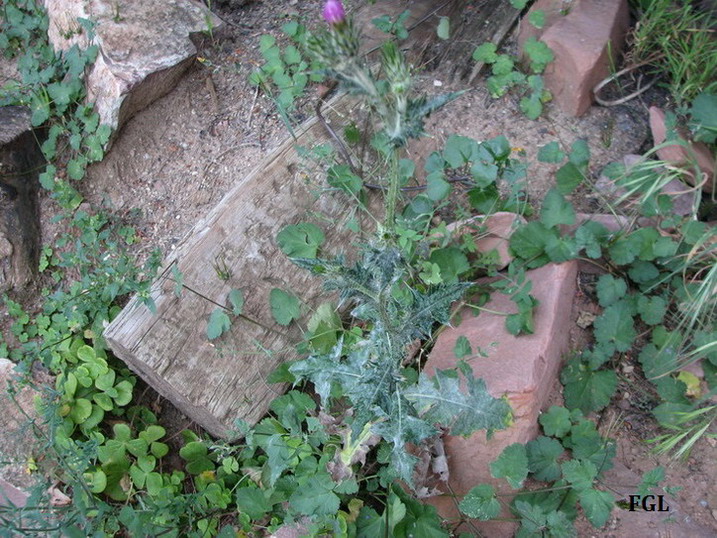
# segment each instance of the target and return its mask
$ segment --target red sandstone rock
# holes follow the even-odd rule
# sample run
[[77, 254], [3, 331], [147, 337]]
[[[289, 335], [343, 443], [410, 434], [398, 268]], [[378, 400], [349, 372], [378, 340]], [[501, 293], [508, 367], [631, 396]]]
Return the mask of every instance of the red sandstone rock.
[[[677, 134], [686, 145], [670, 145], [657, 149], [657, 154], [661, 160], [667, 161], [676, 165], [685, 165], [690, 166], [690, 162], [696, 162], [704, 176], [699, 181], [706, 180], [702, 186], [703, 192], [713, 193], [717, 177], [715, 173], [716, 167], [714, 154], [706, 144], [699, 142], [691, 142], [681, 133]], [[658, 147], [666, 141], [667, 133], [665, 122], [665, 114], [659, 107], [651, 107], [649, 111], [650, 115], [650, 125], [655, 146]], [[685, 180], [693, 186], [697, 184], [695, 180], [695, 173], [688, 171], [685, 175]]]
[[542, 29], [532, 28], [527, 17], [522, 21], [518, 44], [521, 50], [525, 41], [531, 36], [539, 39], [549, 46], [555, 55], [555, 60], [547, 67], [544, 76], [546, 86], [552, 93], [555, 101], [565, 113], [578, 116], [587, 111], [593, 100], [593, 87], [610, 74], [610, 68], [620, 53], [629, 24], [629, 14], [626, 0], [575, 0], [569, 4], [569, 9], [565, 12], [566, 4], [561, 0], [537, 0], [530, 12], [542, 9], [546, 16], [546, 23]]
[[[522, 52], [524, 43], [530, 38], [540, 39], [545, 30], [550, 27], [566, 15], [564, 0], [536, 0], [532, 5], [525, 17], [521, 18], [517, 39], [519, 48]], [[537, 11], [542, 11], [545, 16], [545, 22], [542, 28], [538, 28], [529, 22], [529, 17]]]
[[[514, 414], [514, 422], [508, 429], [496, 432], [489, 442], [482, 432], [468, 438], [449, 436], [445, 437], [445, 448], [449, 463], [451, 488], [458, 495], [464, 495], [473, 487], [482, 482], [492, 482], [504, 493], [510, 489], [504, 482], [491, 479], [489, 465], [509, 444], [526, 442], [538, 435], [538, 415], [548, 405], [564, 354], [567, 350], [572, 303], [576, 287], [577, 261], [572, 261], [562, 264], [551, 264], [528, 272], [528, 277], [533, 283], [532, 293], [540, 302], [535, 313], [535, 334], [516, 337], [510, 335], [505, 328], [505, 317], [485, 311], [476, 316], [468, 309], [462, 313], [462, 324], [441, 333], [427, 362], [426, 371], [430, 374], [439, 369], [455, 367], [454, 345], [459, 336], [467, 337], [474, 351], [479, 348], [488, 353], [488, 357], [474, 359], [470, 363], [476, 376], [484, 379], [490, 393], [495, 397], [507, 395]], [[487, 536], [511, 536], [515, 530], [514, 524], [506, 522], [486, 522], [474, 521], [475, 525]], [[458, 514], [455, 505], [449, 497], [433, 497], [425, 500], [436, 507], [444, 518], [455, 518]], [[508, 297], [495, 292], [486, 309], [502, 312], [516, 312], [515, 307]]]
[[483, 224], [486, 228], [486, 232], [477, 238], [475, 243], [479, 252], [486, 253], [496, 250], [498, 254], [499, 259], [498, 270], [503, 269], [509, 265], [513, 258], [508, 249], [510, 236], [517, 226], [525, 223], [525, 219], [521, 216], [514, 213], [504, 212], [499, 212], [487, 217]]

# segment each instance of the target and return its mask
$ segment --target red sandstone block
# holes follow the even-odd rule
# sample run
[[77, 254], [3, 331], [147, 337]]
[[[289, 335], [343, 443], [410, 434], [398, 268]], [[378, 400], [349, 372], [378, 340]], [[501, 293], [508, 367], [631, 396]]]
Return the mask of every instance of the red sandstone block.
[[610, 74], [610, 66], [615, 64], [623, 45], [626, 32], [630, 23], [627, 0], [577, 0], [567, 3], [562, 0], [538, 0], [531, 9], [532, 12], [541, 9], [546, 13], [546, 24], [539, 30], [532, 27], [527, 18], [522, 21], [519, 42], [520, 49], [529, 37], [536, 37], [549, 46], [556, 58], [547, 68], [544, 74], [546, 87], [552, 92], [555, 102], [566, 113], [578, 116], [587, 111], [593, 101], [593, 87]]
[[[507, 395], [514, 414], [514, 422], [508, 429], [496, 432], [489, 442], [482, 431], [468, 438], [447, 436], [444, 441], [450, 469], [450, 486], [457, 495], [464, 495], [473, 487], [482, 482], [494, 483], [499, 490], [507, 492], [510, 488], [505, 482], [491, 479], [489, 464], [494, 461], [506, 446], [515, 443], [524, 443], [536, 437], [538, 430], [538, 415], [547, 405], [559, 373], [563, 355], [568, 349], [568, 337], [571, 324], [571, 309], [576, 287], [577, 262], [573, 261], [561, 264], [550, 264], [526, 273], [533, 284], [532, 293], [540, 302], [535, 313], [535, 334], [514, 337], [505, 330], [505, 316], [483, 311], [477, 317], [467, 308], [462, 314], [462, 323], [441, 333], [427, 362], [426, 370], [430, 375], [437, 369], [453, 368], [457, 362], [453, 350], [458, 336], [466, 336], [475, 352], [479, 348], [487, 352], [489, 357], [479, 357], [470, 361], [475, 376], [484, 379], [490, 393], [495, 397]], [[487, 536], [511, 536], [516, 529], [513, 523], [475, 521], [476, 526]], [[458, 514], [454, 503], [449, 497], [433, 497], [425, 500], [436, 507], [444, 518], [455, 518]], [[508, 296], [495, 292], [485, 309], [501, 312], [516, 312], [515, 306]]]

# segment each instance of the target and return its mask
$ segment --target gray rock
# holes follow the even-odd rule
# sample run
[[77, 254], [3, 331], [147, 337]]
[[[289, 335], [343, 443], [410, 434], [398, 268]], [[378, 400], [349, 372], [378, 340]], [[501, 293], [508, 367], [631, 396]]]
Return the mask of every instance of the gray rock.
[[[66, 50], [76, 43], [83, 48], [93, 44], [98, 45], [100, 50], [95, 63], [86, 75], [89, 102], [94, 102], [103, 124], [108, 124], [116, 131], [134, 114], [174, 88], [181, 77], [196, 57], [197, 49], [191, 38], [201, 33], [218, 29], [223, 23], [200, 2], [193, 0], [160, 0], [149, 2], [133, 0], [44, 0], [50, 20], [48, 35], [55, 50]], [[78, 16], [95, 22], [94, 31], [96, 35], [91, 39], [77, 21]]]

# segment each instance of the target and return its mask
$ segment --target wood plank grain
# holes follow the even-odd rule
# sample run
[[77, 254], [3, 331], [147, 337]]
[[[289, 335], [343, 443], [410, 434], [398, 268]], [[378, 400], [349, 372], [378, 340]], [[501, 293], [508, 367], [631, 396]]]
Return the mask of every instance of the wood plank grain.
[[431, 63], [439, 65], [450, 61], [451, 69], [451, 75], [455, 80], [463, 79], [472, 84], [476, 78], [486, 66], [483, 62], [475, 62], [472, 58], [472, 53], [478, 45], [487, 42], [491, 42], [498, 46], [505, 40], [517, 22], [521, 12], [510, 4], [510, 0], [461, 0], [462, 7], [458, 10], [461, 14], [460, 21], [452, 27], [456, 28], [451, 34], [451, 39], [448, 44]]

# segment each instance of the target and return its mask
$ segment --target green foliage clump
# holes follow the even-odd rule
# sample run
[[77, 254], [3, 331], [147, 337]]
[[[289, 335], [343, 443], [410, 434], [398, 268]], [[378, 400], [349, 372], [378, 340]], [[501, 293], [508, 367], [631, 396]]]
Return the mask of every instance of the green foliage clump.
[[544, 88], [544, 83], [541, 74], [554, 58], [552, 51], [542, 42], [530, 37], [524, 45], [524, 53], [529, 60], [529, 76], [516, 68], [517, 60], [509, 54], [498, 54], [496, 45], [492, 43], [485, 43], [477, 47], [472, 56], [475, 61], [482, 62], [491, 65], [492, 75], [486, 79], [487, 89], [493, 98], [501, 97], [514, 87], [521, 87], [525, 93], [520, 102], [520, 109], [529, 119], [537, 119], [542, 112], [543, 104], [549, 101], [552, 97], [549, 91]]
[[263, 65], [252, 73], [249, 78], [250, 83], [260, 88], [274, 101], [283, 117], [295, 110], [297, 99], [304, 95], [308, 82], [320, 82], [324, 78], [320, 73], [322, 65], [314, 59], [306, 57], [302, 52], [309, 34], [304, 25], [292, 20], [281, 27], [283, 32], [293, 42], [282, 50], [279, 46], [275, 37], [268, 34], [262, 36], [260, 40], [260, 51], [265, 61]]
[[[562, 407], [553, 406], [539, 418], [545, 435], [523, 445], [518, 443], [507, 446], [490, 467], [492, 477], [505, 479], [512, 490], [522, 489], [527, 477], [539, 482], [548, 483], [547, 487], [517, 492], [509, 507], [511, 511], [520, 522], [520, 527], [516, 536], [526, 537], [544, 535], [575, 536], [574, 521], [579, 513], [576, 507], [580, 506], [588, 519], [597, 529], [607, 522], [615, 502], [612, 493], [598, 489], [600, 475], [611, 468], [616, 452], [615, 441], [601, 437], [592, 421], [586, 419], [580, 410], [570, 411]], [[492, 484], [479, 484], [470, 490], [459, 503], [461, 513], [472, 518], [488, 520], [498, 517], [501, 510], [500, 495]]]
[[[564, 196], [578, 186], [584, 176], [589, 155], [586, 146], [574, 145], [568, 160], [556, 174], [557, 187], [544, 198], [540, 221], [533, 221], [518, 229], [510, 239], [510, 249], [530, 268], [550, 262], [560, 262], [583, 255], [594, 261], [604, 256], [613, 272], [598, 278], [596, 289], [598, 302], [604, 309], [593, 323], [595, 344], [569, 361], [561, 376], [567, 406], [587, 413], [607, 407], [617, 387], [616, 362], [638, 346], [638, 333], [645, 331], [651, 335], [650, 341], [640, 346], [639, 361], [645, 375], [653, 384], [660, 403], [654, 410], [655, 417], [661, 425], [674, 431], [654, 439], [661, 450], [674, 450], [684, 456], [717, 417], [717, 408], [707, 402], [717, 380], [713, 374], [717, 366], [715, 315], [717, 300], [712, 292], [717, 276], [715, 260], [717, 246], [713, 229], [708, 224], [696, 220], [697, 205], [693, 214], [683, 218], [672, 211], [672, 198], [659, 190], [671, 172], [646, 163], [629, 168], [613, 164], [605, 170], [626, 193], [622, 198], [636, 198], [641, 216], [653, 219], [653, 224], [630, 230], [611, 232], [598, 222], [586, 221], [569, 234], [562, 234], [558, 226], [575, 224], [575, 211]], [[705, 380], [711, 392], [702, 394], [698, 382], [679, 372], [680, 367], [704, 356]], [[549, 144], [539, 150], [539, 160], [555, 163], [563, 162], [566, 156], [557, 145]], [[703, 117], [698, 102], [698, 114], [709, 126], [709, 117]], [[694, 386], [688, 394], [687, 382]]]

